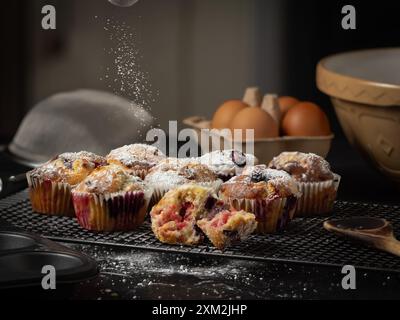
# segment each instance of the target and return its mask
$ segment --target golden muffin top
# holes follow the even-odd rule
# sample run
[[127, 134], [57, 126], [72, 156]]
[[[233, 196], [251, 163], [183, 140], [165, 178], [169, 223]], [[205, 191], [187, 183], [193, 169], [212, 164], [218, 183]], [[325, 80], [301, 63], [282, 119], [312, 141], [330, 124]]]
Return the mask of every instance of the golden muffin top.
[[224, 183], [221, 188], [221, 192], [225, 197], [252, 199], [271, 199], [279, 197], [287, 197], [291, 196], [300, 197], [301, 194], [294, 179], [291, 178], [289, 174], [284, 171], [279, 170], [269, 169], [264, 165], [253, 166], [248, 167], [244, 170], [242, 175], [237, 176]]
[[192, 159], [186, 159], [182, 160], [178, 159], [167, 159], [151, 169], [145, 180], [151, 184], [156, 185], [158, 184], [175, 186], [178, 185], [194, 183], [206, 183], [220, 181], [216, 173], [207, 166], [203, 165]]
[[106, 159], [91, 152], [82, 151], [75, 153], [71, 152], [60, 154], [39, 167], [33, 170], [28, 173], [32, 178], [36, 178], [53, 182], [67, 183], [73, 186], [77, 184], [87, 177], [92, 171], [99, 167], [107, 164]]
[[148, 169], [154, 166], [166, 157], [159, 149], [153, 146], [144, 144], [134, 144], [130, 145], [126, 145], [122, 147], [112, 150], [106, 157], [107, 161], [111, 163], [119, 163], [129, 168], [134, 169]]
[[132, 174], [131, 171], [120, 165], [112, 164], [100, 167], [96, 169], [74, 188], [72, 192], [81, 193], [108, 194], [124, 192], [143, 191], [148, 189], [142, 179]]
[[317, 155], [312, 153], [290, 152], [282, 152], [278, 157], [273, 158], [269, 165], [269, 168], [287, 171], [295, 180], [302, 182], [317, 182], [329, 180], [332, 180], [334, 177], [329, 164], [325, 159]]

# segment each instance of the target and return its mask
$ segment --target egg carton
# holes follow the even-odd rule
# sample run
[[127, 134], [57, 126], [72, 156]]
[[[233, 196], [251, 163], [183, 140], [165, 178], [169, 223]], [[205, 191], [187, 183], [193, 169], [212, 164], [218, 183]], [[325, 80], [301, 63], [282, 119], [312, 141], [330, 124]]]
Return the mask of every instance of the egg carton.
[[[285, 151], [296, 151], [308, 153], [314, 153], [325, 158], [329, 152], [334, 135], [320, 136], [284, 136], [269, 138], [256, 138], [253, 140], [241, 140], [241, 134], [237, 140], [235, 135], [232, 136], [230, 129], [222, 130], [212, 130], [211, 121], [201, 116], [191, 116], [183, 120], [183, 123], [193, 129], [196, 133], [194, 136], [202, 149], [203, 153], [217, 150], [236, 149], [253, 154], [259, 159], [260, 163], [268, 163], [276, 156]], [[273, 119], [279, 123], [281, 115], [279, 109], [276, 95], [267, 94], [262, 98], [259, 88], [254, 87], [246, 89], [244, 96], [242, 100], [251, 107], [260, 107], [269, 113]]]

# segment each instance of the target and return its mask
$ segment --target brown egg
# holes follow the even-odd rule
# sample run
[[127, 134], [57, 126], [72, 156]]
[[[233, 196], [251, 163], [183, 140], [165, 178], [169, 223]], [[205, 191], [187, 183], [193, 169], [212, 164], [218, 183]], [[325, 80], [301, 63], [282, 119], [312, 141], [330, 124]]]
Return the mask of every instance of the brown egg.
[[284, 116], [289, 109], [300, 102], [299, 100], [293, 97], [289, 96], [283, 96], [278, 98], [279, 105], [282, 116]]
[[284, 135], [293, 136], [321, 136], [330, 135], [331, 133], [329, 121], [325, 113], [321, 109], [320, 107], [313, 103], [309, 102], [302, 102], [289, 109], [284, 118], [283, 117], [282, 128]]
[[[279, 134], [279, 129], [277, 124], [273, 118], [267, 112], [262, 109], [258, 107], [250, 107], [244, 109], [237, 114], [232, 121], [230, 128], [233, 129], [254, 129], [254, 138], [266, 138], [277, 137]], [[246, 132], [242, 131], [243, 139], [245, 138]]]
[[220, 129], [229, 128], [232, 120], [236, 115], [240, 111], [244, 109], [249, 107], [249, 105], [245, 103], [240, 100], [228, 100], [221, 105], [216, 111], [213, 116], [211, 124], [212, 128]]

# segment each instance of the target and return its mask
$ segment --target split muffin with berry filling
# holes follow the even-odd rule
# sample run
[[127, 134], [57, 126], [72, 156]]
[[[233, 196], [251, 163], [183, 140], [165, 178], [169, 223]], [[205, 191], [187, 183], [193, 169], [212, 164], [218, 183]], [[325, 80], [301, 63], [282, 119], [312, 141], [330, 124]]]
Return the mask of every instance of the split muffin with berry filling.
[[307, 216], [328, 213], [332, 211], [340, 181], [340, 176], [332, 172], [329, 163], [323, 158], [315, 154], [310, 153], [292, 152], [283, 152], [272, 160], [269, 165], [270, 168], [282, 170], [290, 174], [297, 183], [302, 195], [297, 206], [296, 212], [296, 216]]
[[27, 178], [29, 189], [29, 193], [32, 207], [35, 212], [51, 215], [75, 216], [71, 196], [71, 189], [89, 175], [92, 171], [101, 166], [106, 165], [106, 160], [102, 157], [89, 152], [82, 151], [75, 153], [63, 153], [50, 160], [41, 166], [27, 173]]
[[295, 211], [297, 202], [301, 195], [295, 182], [287, 172], [269, 169], [264, 165], [256, 165], [258, 166], [249, 167], [244, 170], [242, 175], [234, 177], [221, 186], [220, 195], [222, 199], [238, 210], [244, 210], [255, 214], [257, 225], [257, 233], [272, 233], [283, 230], [292, 219]]
[[151, 213], [152, 229], [156, 237], [163, 243], [175, 244], [194, 245], [202, 243], [206, 235], [217, 248], [223, 249], [237, 241], [244, 240], [254, 229], [256, 224], [254, 215], [246, 212], [233, 210], [232, 212], [227, 205], [217, 199], [215, 194], [212, 189], [203, 187], [196, 185], [185, 185], [167, 192], [157, 205], [152, 208]]
[[238, 242], [244, 241], [249, 235], [253, 233], [257, 226], [255, 215], [243, 210], [238, 210], [231, 208], [225, 203], [221, 201], [217, 201], [206, 213], [204, 218], [197, 221], [197, 225], [204, 233], [216, 248], [223, 250], [232, 245]]
[[72, 197], [76, 215], [79, 223], [85, 229], [96, 231], [126, 231], [135, 229], [142, 224], [145, 218], [149, 201], [152, 191], [143, 181], [140, 177], [133, 175], [131, 171], [119, 165], [111, 164], [94, 170], [91, 174], [72, 190]]
[[187, 159], [169, 158], [160, 162], [158, 165], [151, 169], [145, 179], [146, 183], [147, 183], [154, 188], [152, 203], [157, 203], [163, 196], [168, 191], [184, 184], [195, 184], [210, 188], [217, 192], [222, 182], [210, 168], [200, 163], [193, 159]]
[[250, 154], [246, 154], [240, 151], [236, 150], [218, 150], [205, 154], [198, 158], [199, 162], [211, 168], [218, 176], [218, 177], [224, 181], [226, 181], [233, 177], [233, 176], [241, 174], [243, 170], [246, 166], [252, 166], [258, 164], [258, 159], [254, 155]]
[[196, 224], [197, 220], [204, 215], [205, 205], [209, 199], [214, 199], [212, 190], [194, 185], [185, 185], [167, 192], [157, 204], [152, 209], [150, 213], [152, 225], [152, 229], [156, 237], [163, 243], [194, 245], [202, 242], [204, 238], [203, 234]]
[[157, 148], [153, 146], [144, 144], [133, 144], [131, 145], [126, 145], [122, 147], [112, 150], [106, 157], [107, 161], [110, 163], [120, 164], [128, 168], [136, 175], [144, 179], [149, 170], [157, 164], [162, 160], [166, 159], [166, 156]]

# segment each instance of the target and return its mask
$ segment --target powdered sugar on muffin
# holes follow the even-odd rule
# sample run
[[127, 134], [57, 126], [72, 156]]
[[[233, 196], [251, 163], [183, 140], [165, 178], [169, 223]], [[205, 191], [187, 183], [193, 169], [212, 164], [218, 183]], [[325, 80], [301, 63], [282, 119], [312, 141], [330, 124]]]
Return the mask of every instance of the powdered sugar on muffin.
[[185, 165], [192, 163], [192, 164], [196, 163], [200, 163], [197, 158], [182, 158], [168, 157], [158, 162], [156, 166], [151, 170], [151, 172], [158, 171], [177, 171], [182, 167]]
[[75, 215], [71, 199], [71, 188], [83, 180], [96, 168], [107, 164], [105, 158], [101, 157], [89, 152], [82, 151], [75, 153], [64, 153], [57, 156], [41, 166], [27, 173], [27, 178], [32, 209], [37, 212], [46, 214], [55, 215], [73, 216]]
[[317, 155], [312, 153], [290, 152], [282, 152], [278, 157], [273, 158], [268, 167], [274, 169], [283, 170], [287, 172], [296, 180], [302, 182], [318, 182], [322, 181], [331, 180], [335, 177], [331, 170], [329, 163], [323, 158]]
[[172, 188], [183, 184], [196, 183], [208, 183], [220, 181], [214, 172], [206, 166], [192, 160], [178, 160], [177, 159], [170, 161], [166, 160], [161, 163], [150, 170], [149, 174], [146, 176], [145, 181], [155, 186], [162, 186]]
[[244, 170], [242, 175], [233, 178], [225, 183], [230, 189], [229, 184], [236, 184], [238, 191], [236, 192], [245, 193], [248, 195], [253, 194], [253, 197], [259, 197], [263, 192], [266, 197], [272, 197], [276, 194], [283, 196], [294, 195], [299, 198], [301, 195], [295, 182], [287, 172], [280, 170], [268, 169], [265, 165], [249, 166]]
[[101, 167], [95, 170], [71, 192], [76, 216], [80, 225], [85, 229], [97, 231], [124, 231], [133, 230], [142, 224], [145, 218], [152, 191], [139, 177], [133, 175], [132, 171], [120, 165], [114, 164]]
[[292, 219], [295, 211], [298, 200], [301, 196], [301, 192], [299, 190], [296, 181], [290, 175], [283, 171], [269, 169], [264, 165], [256, 165], [258, 166], [249, 167], [244, 170], [243, 174], [232, 178], [221, 186], [220, 193], [221, 198], [237, 210], [243, 210], [255, 214], [257, 223], [257, 232], [262, 233], [273, 233], [284, 229]]
[[101, 194], [108, 194], [120, 192], [142, 191], [147, 188], [143, 180], [136, 176], [132, 175], [129, 171], [118, 165], [110, 164], [110, 165], [101, 167], [95, 170], [73, 190], [75, 192], [79, 192]]
[[133, 144], [131, 145], [126, 145], [122, 147], [112, 150], [106, 157], [109, 162], [118, 162], [124, 165], [129, 168], [135, 168], [139, 167], [144, 169], [153, 167], [160, 161], [167, 157], [157, 148], [153, 146], [144, 144]]
[[240, 151], [231, 149], [231, 150], [214, 151], [206, 154], [198, 158], [199, 162], [210, 167], [216, 174], [222, 178], [228, 178], [241, 173], [245, 167], [250, 165], [254, 165], [258, 163], [258, 159], [253, 155], [249, 154], [245, 154]]
[[84, 151], [74, 153], [69, 152], [58, 155], [41, 166], [29, 172], [30, 178], [37, 178], [43, 180], [41, 181], [47, 180], [55, 182], [67, 183], [71, 185], [75, 185], [81, 181], [97, 167], [106, 165], [106, 159], [93, 153]]

